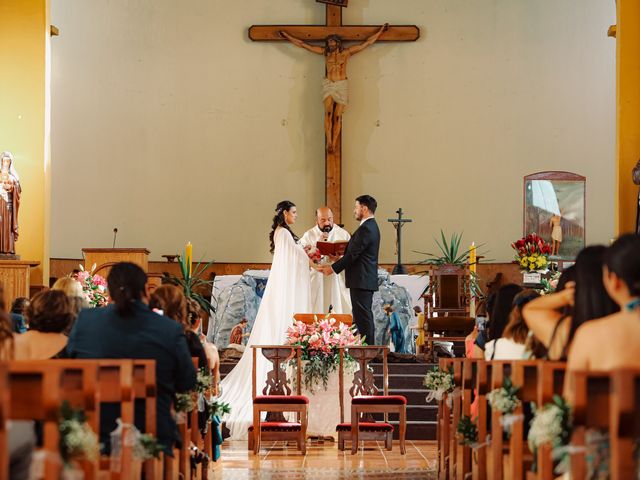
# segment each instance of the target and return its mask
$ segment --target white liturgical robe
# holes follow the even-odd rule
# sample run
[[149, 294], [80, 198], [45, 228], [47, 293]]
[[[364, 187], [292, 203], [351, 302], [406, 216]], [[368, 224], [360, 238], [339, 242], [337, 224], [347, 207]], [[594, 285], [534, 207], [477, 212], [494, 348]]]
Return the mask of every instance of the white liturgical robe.
[[[333, 313], [341, 313], [350, 314], [352, 309], [349, 292], [345, 285], [344, 274], [326, 276], [320, 272], [312, 271], [311, 276], [311, 302], [313, 309], [313, 313], [327, 313], [331, 304], [333, 307]], [[318, 241], [323, 240], [324, 232], [323, 233], [317, 225], [306, 232], [300, 240], [300, 243], [305, 247], [309, 246], [315, 248]], [[346, 230], [335, 224], [326, 241], [332, 242], [349, 241], [350, 235]]]

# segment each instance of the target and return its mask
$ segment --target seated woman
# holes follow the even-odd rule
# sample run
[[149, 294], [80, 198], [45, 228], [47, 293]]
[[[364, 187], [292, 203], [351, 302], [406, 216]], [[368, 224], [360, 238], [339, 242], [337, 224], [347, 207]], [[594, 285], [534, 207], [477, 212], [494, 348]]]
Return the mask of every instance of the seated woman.
[[209, 363], [203, 346], [199, 339], [197, 334], [190, 330], [188, 323], [187, 304], [187, 300], [181, 288], [177, 286], [169, 284], [164, 284], [157, 288], [153, 293], [151, 297], [151, 302], [157, 309], [162, 310], [164, 315], [172, 319], [181, 325], [184, 331], [191, 357], [198, 358], [198, 368], [209, 368]]
[[516, 360], [525, 358], [525, 344], [528, 336], [529, 330], [522, 316], [522, 308], [530, 301], [541, 296], [538, 292], [531, 289], [527, 289], [516, 295], [513, 300], [513, 307], [509, 317], [509, 321], [504, 330], [502, 337], [487, 342], [485, 350], [485, 359], [506, 360]]
[[[501, 287], [496, 294], [495, 303], [488, 322], [485, 329], [485, 335], [486, 343], [501, 338], [509, 319], [513, 304], [513, 300], [517, 294], [523, 290], [522, 287], [514, 284], [508, 284]], [[491, 355], [487, 356], [483, 348], [483, 354], [477, 358], [493, 359]]]
[[[620, 368], [640, 368], [640, 315], [640, 236], [632, 234], [622, 236], [611, 245], [604, 254], [604, 285], [608, 294], [620, 308], [620, 311], [582, 325], [577, 331], [569, 353], [567, 370], [589, 370], [610, 371]], [[565, 388], [566, 393], [572, 393]]]
[[[113, 266], [107, 280], [110, 297], [114, 303], [104, 308], [85, 309], [81, 311], [70, 333], [67, 350], [72, 358], [87, 359], [103, 358], [122, 359], [152, 359], [156, 361], [157, 397], [157, 437], [165, 452], [172, 455], [174, 442], [181, 442], [171, 410], [174, 393], [190, 391], [196, 386], [196, 374], [182, 327], [169, 318], [154, 313], [148, 306], [149, 297], [148, 293], [147, 276], [140, 267], [132, 263], [122, 262]], [[101, 442], [108, 449], [110, 439], [109, 435], [116, 427], [116, 420], [119, 415], [119, 405], [107, 405], [101, 408], [100, 431]], [[144, 402], [136, 402], [135, 423], [140, 430], [144, 430]]]
[[575, 283], [567, 282], [565, 288], [552, 294], [546, 295], [532, 301], [524, 307], [523, 314], [525, 321], [535, 336], [547, 349], [547, 358], [551, 360], [565, 360], [569, 346], [579, 326], [590, 320], [606, 316], [619, 310], [618, 306], [611, 299], [605, 290], [602, 278], [603, 257], [606, 250], [604, 246], [591, 246], [584, 249], [579, 253], [574, 266]]
[[213, 373], [213, 385], [214, 391], [213, 393], [216, 397], [219, 393], [220, 371], [220, 360], [218, 351], [215, 345], [207, 341], [205, 335], [201, 333], [202, 315], [202, 309], [198, 303], [191, 298], [187, 298], [187, 320], [188, 328], [192, 333], [198, 337], [203, 347], [209, 364], [209, 368]]
[[40, 292], [34, 296], [25, 313], [26, 319], [29, 325], [29, 329], [26, 333], [15, 336], [15, 344], [14, 359], [19, 360], [40, 360], [62, 358], [67, 358], [66, 350], [68, 338], [64, 333], [75, 317], [70, 300], [62, 291], [49, 290]]
[[9, 314], [11, 319], [13, 331], [16, 333], [24, 333], [27, 331], [27, 327], [26, 322], [24, 316], [26, 309], [29, 304], [29, 299], [25, 297], [17, 297], [13, 302], [11, 306], [11, 310]]
[[[485, 321], [482, 325], [482, 329], [480, 329], [480, 325], [478, 325], [478, 332], [474, 340], [473, 346], [471, 350], [471, 355], [466, 355], [475, 358], [484, 359], [484, 351], [487, 339], [487, 326], [490, 322], [494, 307], [495, 307], [496, 293], [491, 293], [486, 300], [485, 311], [486, 309], [485, 317]], [[467, 349], [467, 345], [465, 339], [465, 349]]]

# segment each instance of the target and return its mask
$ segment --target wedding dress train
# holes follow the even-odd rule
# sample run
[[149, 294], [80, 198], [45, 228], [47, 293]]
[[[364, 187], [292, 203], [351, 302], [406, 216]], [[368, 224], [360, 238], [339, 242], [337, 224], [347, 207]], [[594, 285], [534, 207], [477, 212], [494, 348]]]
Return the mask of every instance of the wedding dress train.
[[[294, 313], [310, 313], [310, 280], [309, 259], [302, 247], [295, 242], [289, 231], [281, 227], [275, 230], [274, 238], [275, 248], [269, 277], [246, 349], [237, 365], [233, 369], [221, 382], [221, 400], [230, 404], [232, 412], [224, 420], [231, 433], [231, 439], [236, 440], [247, 439], [247, 428], [252, 424], [253, 417], [252, 398], [252, 362], [253, 350], [250, 345], [281, 345], [285, 343], [287, 328], [292, 325]], [[256, 369], [256, 383], [259, 393], [264, 386], [270, 364], [259, 351]]]

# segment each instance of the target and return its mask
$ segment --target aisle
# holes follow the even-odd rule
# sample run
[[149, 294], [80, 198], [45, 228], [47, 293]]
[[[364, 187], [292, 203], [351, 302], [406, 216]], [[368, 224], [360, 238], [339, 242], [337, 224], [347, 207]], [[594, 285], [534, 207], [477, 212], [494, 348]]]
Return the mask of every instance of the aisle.
[[245, 442], [232, 442], [226, 441], [222, 453], [222, 463], [216, 466], [210, 478], [225, 480], [267, 479], [278, 480], [303, 479], [307, 480], [318, 479], [326, 480], [363, 479], [381, 480], [385, 479], [404, 480], [435, 479], [436, 457], [436, 443], [432, 441], [407, 441], [407, 452], [405, 456], [400, 455], [397, 442], [394, 442], [394, 449], [390, 452], [385, 450], [382, 442], [367, 442], [366, 450], [361, 448], [357, 455], [351, 455], [349, 451], [339, 452], [335, 443], [309, 443], [306, 456], [302, 456], [293, 446], [288, 448], [281, 442], [267, 443], [258, 457], [248, 453]]

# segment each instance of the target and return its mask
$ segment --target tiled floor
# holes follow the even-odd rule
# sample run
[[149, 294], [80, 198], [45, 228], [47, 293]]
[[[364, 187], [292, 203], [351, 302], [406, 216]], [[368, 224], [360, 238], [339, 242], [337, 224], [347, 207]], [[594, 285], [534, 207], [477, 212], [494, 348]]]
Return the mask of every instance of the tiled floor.
[[301, 479], [308, 480], [316, 479], [327, 480], [360, 479], [380, 480], [385, 479], [402, 480], [435, 479], [436, 445], [434, 441], [407, 441], [407, 455], [400, 455], [397, 441], [391, 453], [385, 449], [382, 443], [367, 442], [365, 449], [361, 448], [357, 455], [351, 455], [350, 451], [340, 452], [335, 443], [327, 442], [323, 444], [309, 443], [305, 457], [292, 446], [287, 447], [281, 442], [265, 444], [259, 456], [255, 456], [247, 451], [246, 442], [234, 442], [226, 441], [223, 447], [221, 462], [215, 465], [210, 478], [225, 480], [245, 480], [250, 479], [281, 480]]

